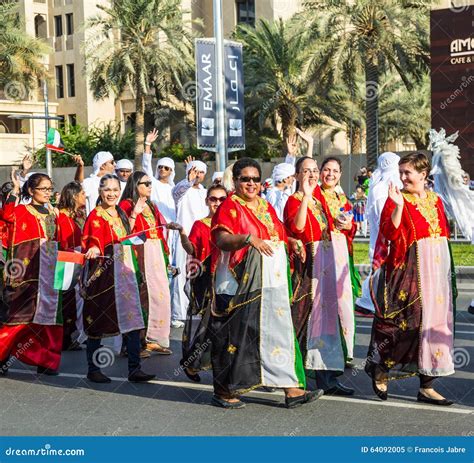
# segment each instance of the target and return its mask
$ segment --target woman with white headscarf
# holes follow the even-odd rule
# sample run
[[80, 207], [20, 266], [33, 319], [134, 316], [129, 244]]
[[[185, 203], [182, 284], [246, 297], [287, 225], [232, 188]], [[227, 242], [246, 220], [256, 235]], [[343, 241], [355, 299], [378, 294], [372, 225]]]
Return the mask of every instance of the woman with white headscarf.
[[[368, 199], [366, 206], [366, 215], [369, 225], [370, 234], [369, 251], [370, 262], [372, 262], [375, 246], [379, 231], [380, 216], [388, 196], [388, 188], [390, 183], [402, 189], [399, 171], [399, 163], [400, 157], [396, 154], [392, 152], [385, 152], [379, 156], [377, 163], [377, 167], [370, 179]], [[362, 296], [356, 300], [356, 308], [358, 312], [365, 313], [374, 313], [375, 309], [370, 294], [369, 282], [371, 278], [366, 278], [363, 283], [362, 288]]]
[[[178, 183], [173, 190], [173, 195], [176, 205], [177, 216], [176, 221], [182, 226], [185, 233], [189, 235], [192, 226], [196, 220], [200, 220], [208, 215], [209, 210], [205, 202], [207, 191], [202, 185], [204, 179], [207, 172], [207, 165], [201, 161], [197, 161], [189, 156], [186, 161], [186, 173], [187, 177]], [[182, 246], [178, 235], [174, 243], [175, 252], [173, 258], [173, 266], [179, 268], [181, 272], [172, 280], [172, 319], [171, 326], [178, 328], [184, 326], [183, 320], [185, 320], [189, 301], [184, 291], [184, 287], [186, 282], [186, 273], [187, 254]]]
[[273, 183], [273, 187], [266, 196], [266, 200], [273, 206], [279, 219], [283, 222], [283, 212], [288, 199], [292, 193], [292, 186], [294, 182], [295, 166], [288, 163], [280, 163], [274, 167], [272, 177]]

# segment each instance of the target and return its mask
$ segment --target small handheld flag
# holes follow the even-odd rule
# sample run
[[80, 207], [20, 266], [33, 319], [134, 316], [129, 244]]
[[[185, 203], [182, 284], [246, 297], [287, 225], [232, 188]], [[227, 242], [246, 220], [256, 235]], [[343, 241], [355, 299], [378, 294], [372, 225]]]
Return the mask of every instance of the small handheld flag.
[[60, 152], [64, 152], [64, 145], [61, 139], [60, 134], [57, 130], [53, 128], [49, 128], [47, 138], [46, 148], [52, 150]]
[[120, 242], [123, 245], [141, 245], [145, 243], [147, 238], [146, 239], [146, 235], [145, 231], [141, 231], [130, 235], [128, 235], [121, 239]]
[[69, 289], [74, 286], [78, 280], [81, 269], [85, 262], [85, 255], [77, 252], [58, 251], [58, 255], [55, 269], [54, 282], [54, 289], [64, 291]]

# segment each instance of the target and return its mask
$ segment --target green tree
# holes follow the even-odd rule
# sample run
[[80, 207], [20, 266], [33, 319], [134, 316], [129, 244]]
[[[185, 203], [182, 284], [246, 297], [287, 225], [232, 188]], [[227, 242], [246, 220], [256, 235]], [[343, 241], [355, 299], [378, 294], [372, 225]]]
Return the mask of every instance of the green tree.
[[110, 7], [98, 6], [102, 13], [90, 19], [87, 25], [91, 29], [86, 41], [85, 52], [90, 78], [90, 87], [97, 100], [113, 94], [118, 98], [127, 88], [133, 93], [136, 108], [135, 131], [135, 163], [140, 164], [143, 150], [146, 100], [154, 89], [155, 93], [165, 93], [170, 88], [180, 84], [182, 76], [187, 74], [191, 65], [191, 32], [184, 23], [180, 0], [115, 0]]
[[366, 0], [356, 0], [349, 2], [345, 0], [306, 0], [304, 12], [299, 16], [300, 30], [311, 31], [314, 35], [314, 49], [309, 65], [314, 75], [313, 82], [317, 83], [325, 73], [336, 81], [342, 81], [350, 88], [354, 88], [356, 75], [363, 72], [365, 80], [365, 110], [367, 155], [368, 163], [371, 167], [375, 166], [378, 154], [379, 80], [382, 73], [389, 69], [397, 72], [408, 90], [412, 89], [414, 80], [420, 79], [429, 62], [429, 13], [431, 2], [427, 0], [382, 0], [378, 1]]
[[46, 70], [42, 60], [44, 54], [48, 53], [48, 48], [42, 41], [27, 34], [24, 28], [24, 21], [20, 18], [19, 11], [19, 6], [17, 2], [0, 2], [0, 87], [4, 88], [7, 97], [14, 99], [23, 99], [27, 97], [28, 92], [35, 88], [38, 78], [43, 78], [46, 74]]
[[247, 126], [261, 131], [264, 127], [270, 127], [278, 131], [283, 140], [294, 133], [297, 126], [308, 127], [323, 123], [331, 116], [335, 116], [327, 102], [327, 88], [322, 81], [316, 92], [311, 90], [307, 65], [310, 47], [305, 34], [298, 34], [289, 26], [281, 20], [273, 22], [259, 20], [255, 28], [247, 25], [238, 26], [235, 37], [244, 43], [244, 67], [246, 100]]

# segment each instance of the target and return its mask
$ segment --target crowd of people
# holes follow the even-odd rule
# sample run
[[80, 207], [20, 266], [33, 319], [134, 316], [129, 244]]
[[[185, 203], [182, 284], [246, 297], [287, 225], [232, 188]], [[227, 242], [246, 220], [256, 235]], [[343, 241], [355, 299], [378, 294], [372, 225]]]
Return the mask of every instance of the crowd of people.
[[[155, 375], [142, 371], [141, 360], [153, 354], [170, 355], [170, 328], [183, 328], [181, 368], [190, 381], [201, 382], [200, 371], [212, 370], [214, 391], [212, 404], [229, 409], [244, 408], [241, 396], [254, 388], [283, 389], [287, 408], [313, 402], [324, 394], [351, 396], [355, 391], [338, 381], [355, 355], [355, 311], [375, 317], [365, 367], [377, 397], [387, 400], [389, 380], [417, 375], [420, 379], [417, 401], [448, 406], [453, 403], [434, 390], [434, 379], [453, 374], [453, 310], [456, 290], [449, 247], [449, 228], [441, 198], [425, 188], [431, 165], [424, 154], [414, 153], [401, 157], [393, 153], [382, 153], [370, 178], [367, 199], [363, 180], [352, 204], [340, 187], [342, 168], [339, 158], [326, 157], [319, 166], [312, 156], [311, 140], [301, 131], [296, 134], [308, 142], [308, 155], [297, 158], [296, 135], [288, 141], [288, 155], [285, 162], [276, 166], [271, 179], [263, 180], [260, 164], [252, 158], [241, 158], [222, 172], [214, 173], [210, 187], [204, 188], [208, 165], [188, 157], [185, 178], [174, 184], [175, 164], [171, 158], [160, 158], [153, 173], [151, 145], [157, 138], [156, 130], [147, 134], [141, 170], [125, 159], [115, 162], [112, 153], [100, 152], [94, 157], [92, 174], [85, 179], [83, 162], [78, 155], [76, 178], [62, 189], [58, 203], [52, 208], [53, 183], [45, 173], [12, 173], [11, 182], [2, 187], [1, 229], [2, 247], [5, 261], [2, 294], [2, 324], [0, 328], [0, 375], [6, 375], [13, 358], [37, 367], [38, 374], [58, 375], [62, 351], [79, 349], [85, 343], [89, 382], [106, 383], [111, 381], [101, 369], [100, 348], [106, 343], [128, 357], [128, 380], [134, 382], [149, 382]], [[76, 252], [86, 262], [71, 288], [61, 291], [53, 288], [58, 251]], [[369, 217], [371, 273], [363, 284], [354, 264], [353, 240], [361, 225], [361, 215]]]

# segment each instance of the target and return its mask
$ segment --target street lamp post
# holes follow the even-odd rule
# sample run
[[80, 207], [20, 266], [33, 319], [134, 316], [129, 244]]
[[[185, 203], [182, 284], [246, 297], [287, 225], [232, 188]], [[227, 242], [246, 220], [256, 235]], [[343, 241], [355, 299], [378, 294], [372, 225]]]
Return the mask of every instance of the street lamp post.
[[226, 125], [225, 116], [224, 69], [224, 43], [222, 21], [222, 0], [213, 0], [214, 33], [216, 44], [216, 88], [217, 92], [216, 105], [217, 129], [217, 147], [216, 166], [218, 171], [222, 171], [226, 168], [227, 160]]

